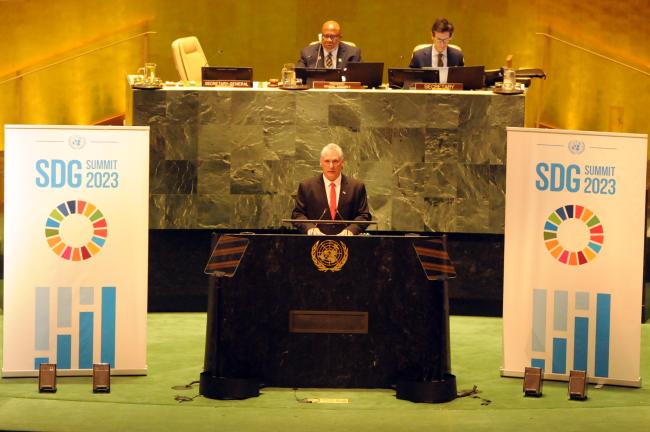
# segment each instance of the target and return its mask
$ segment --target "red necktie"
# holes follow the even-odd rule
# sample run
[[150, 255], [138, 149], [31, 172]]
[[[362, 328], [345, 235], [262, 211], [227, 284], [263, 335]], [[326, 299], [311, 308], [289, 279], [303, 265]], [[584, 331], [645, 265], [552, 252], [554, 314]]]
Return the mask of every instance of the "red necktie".
[[330, 209], [331, 219], [335, 221], [336, 215], [336, 210], [337, 206], [336, 199], [336, 188], [335, 183], [332, 182], [330, 185]]

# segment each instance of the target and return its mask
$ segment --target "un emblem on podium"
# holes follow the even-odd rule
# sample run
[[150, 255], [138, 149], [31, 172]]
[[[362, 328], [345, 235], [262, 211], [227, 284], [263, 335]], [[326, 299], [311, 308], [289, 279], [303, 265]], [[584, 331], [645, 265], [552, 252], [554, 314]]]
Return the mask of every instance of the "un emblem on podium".
[[347, 261], [348, 257], [348, 248], [342, 241], [328, 240], [319, 241], [312, 246], [311, 253], [312, 260], [315, 266], [322, 272], [331, 271], [333, 272], [340, 271]]

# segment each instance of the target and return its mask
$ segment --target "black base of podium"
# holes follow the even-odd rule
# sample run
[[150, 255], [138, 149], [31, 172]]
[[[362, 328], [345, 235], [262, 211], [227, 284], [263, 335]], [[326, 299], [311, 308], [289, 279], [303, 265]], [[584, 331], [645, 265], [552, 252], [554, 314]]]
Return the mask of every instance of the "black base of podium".
[[237, 400], [260, 396], [259, 395], [260, 382], [254, 379], [236, 379], [212, 376], [209, 372], [202, 372], [200, 375], [200, 383], [199, 392], [202, 396], [213, 399], [230, 400]]
[[424, 382], [414, 381], [399, 381], [396, 387], [396, 395], [397, 399], [407, 400], [412, 402], [435, 403], [441, 403], [450, 401], [456, 398], [457, 394], [456, 381], [455, 375], [445, 375], [445, 379], [438, 381], [428, 381]]

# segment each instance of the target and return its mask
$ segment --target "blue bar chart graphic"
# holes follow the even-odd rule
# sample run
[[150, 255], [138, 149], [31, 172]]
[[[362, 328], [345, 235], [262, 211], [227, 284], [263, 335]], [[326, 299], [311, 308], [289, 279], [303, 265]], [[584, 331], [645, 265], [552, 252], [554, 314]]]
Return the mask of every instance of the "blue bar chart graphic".
[[[535, 289], [533, 293], [532, 322], [531, 366], [540, 367], [547, 373], [560, 374], [567, 374], [569, 369], [587, 371], [589, 375], [605, 378], [609, 376], [611, 293], [601, 293], [577, 292], [571, 294], [566, 290], [557, 290]], [[594, 331], [590, 333], [590, 321], [595, 319]], [[549, 310], [553, 311], [549, 319]], [[573, 295], [573, 303], [569, 300]], [[590, 351], [594, 357], [590, 359]]]
[[[78, 305], [73, 304], [73, 287], [35, 287], [34, 369], [38, 369], [41, 363], [55, 362], [58, 369], [91, 369], [94, 362], [110, 363], [111, 368], [115, 368], [116, 308], [116, 286], [97, 287], [78, 287]], [[99, 344], [99, 357], [95, 359], [93, 354], [97, 343]], [[50, 322], [51, 310], [56, 318], [55, 326]], [[95, 324], [98, 318], [100, 322], [99, 331], [95, 332]], [[73, 345], [78, 347], [73, 357]], [[51, 305], [52, 299], [56, 299], [55, 305]], [[73, 317], [74, 310], [78, 311], [77, 316]], [[54, 346], [49, 342], [54, 340]], [[97, 303], [94, 299], [101, 299]]]

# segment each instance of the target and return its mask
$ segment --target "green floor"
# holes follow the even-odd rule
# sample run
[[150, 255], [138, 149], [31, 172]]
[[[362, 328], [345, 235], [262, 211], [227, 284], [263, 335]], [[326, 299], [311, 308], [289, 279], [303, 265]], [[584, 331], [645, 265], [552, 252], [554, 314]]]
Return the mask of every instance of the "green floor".
[[[452, 368], [457, 377], [459, 390], [478, 385], [482, 397], [491, 401], [490, 405], [481, 405], [482, 399], [468, 397], [437, 405], [418, 404], [397, 400], [392, 390], [301, 389], [296, 392], [289, 389], [263, 389], [261, 397], [242, 401], [219, 401], [198, 397], [190, 402], [178, 403], [173, 397], [178, 394], [193, 396], [199, 392], [197, 387], [184, 391], [172, 390], [172, 386], [185, 384], [197, 379], [202, 368], [206, 314], [181, 313], [169, 314], [149, 314], [148, 377], [113, 377], [111, 394], [92, 394], [90, 377], [59, 378], [57, 394], [38, 394], [36, 378], [0, 379], [0, 429], [19, 430], [83, 431], [124, 430], [297, 431], [303, 432], [340, 430], [363, 431], [422, 431], [473, 430], [524, 431], [531, 430], [584, 431], [632, 428], [642, 430], [650, 429], [650, 388], [634, 389], [605, 386], [601, 389], [589, 388], [589, 400], [585, 402], [567, 401], [565, 383], [544, 383], [544, 395], [541, 399], [523, 398], [520, 379], [501, 378], [498, 373], [501, 355], [501, 318], [451, 317]], [[642, 377], [650, 377], [650, 325], [642, 325]], [[306, 397], [351, 398], [350, 404], [303, 404], [295, 399]]]

